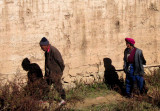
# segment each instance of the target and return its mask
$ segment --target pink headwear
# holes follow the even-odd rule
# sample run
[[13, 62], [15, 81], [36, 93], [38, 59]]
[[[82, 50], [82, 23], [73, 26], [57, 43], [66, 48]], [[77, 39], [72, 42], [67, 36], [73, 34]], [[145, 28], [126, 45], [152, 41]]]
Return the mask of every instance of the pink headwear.
[[125, 38], [125, 41], [130, 43], [134, 45], [135, 44], [135, 40], [131, 38]]

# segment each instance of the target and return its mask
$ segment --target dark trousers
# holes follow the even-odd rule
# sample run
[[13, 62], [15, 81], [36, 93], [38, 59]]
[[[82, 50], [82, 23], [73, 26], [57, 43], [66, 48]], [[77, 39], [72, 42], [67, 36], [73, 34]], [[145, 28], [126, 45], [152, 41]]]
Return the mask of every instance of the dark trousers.
[[138, 75], [134, 75], [134, 69], [133, 64], [130, 64], [130, 68], [129, 71], [126, 76], [126, 92], [127, 94], [131, 94], [132, 88], [133, 90], [134, 85], [137, 85], [140, 91], [141, 92], [142, 92], [144, 84], [143, 85], [144, 81], [144, 78], [143, 77]]
[[62, 74], [52, 74], [52, 77], [48, 78], [47, 77], [47, 82], [50, 87], [53, 83], [54, 85], [54, 87], [61, 97], [61, 98], [65, 100], [66, 98], [65, 91], [62, 86], [61, 80]]

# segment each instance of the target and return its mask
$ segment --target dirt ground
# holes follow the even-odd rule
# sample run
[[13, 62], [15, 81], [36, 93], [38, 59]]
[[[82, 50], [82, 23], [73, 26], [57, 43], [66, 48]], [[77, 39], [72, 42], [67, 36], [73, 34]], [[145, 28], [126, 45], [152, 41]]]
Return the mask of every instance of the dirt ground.
[[64, 106], [60, 107], [56, 104], [58, 103], [53, 102], [52, 104], [46, 103], [45, 103], [41, 106], [44, 108], [46, 108], [50, 110], [56, 109], [57, 111], [64, 108], [65, 109], [73, 109], [77, 110], [75, 109], [79, 110], [83, 109], [87, 107], [98, 105], [106, 103], [105, 104], [117, 103], [125, 100], [127, 99], [125, 98], [119, 94], [118, 93], [116, 94], [109, 94], [105, 96], [101, 96], [94, 98], [86, 98], [82, 101], [81, 101], [74, 103], [69, 102]]
[[74, 108], [78, 109], [77, 108], [79, 109], [87, 107], [101, 104], [106, 103], [106, 104], [109, 103], [107, 104], [114, 103], [121, 101], [126, 99], [119, 94], [109, 94], [105, 96], [101, 96], [94, 98], [87, 98], [82, 102], [78, 102], [75, 106]]

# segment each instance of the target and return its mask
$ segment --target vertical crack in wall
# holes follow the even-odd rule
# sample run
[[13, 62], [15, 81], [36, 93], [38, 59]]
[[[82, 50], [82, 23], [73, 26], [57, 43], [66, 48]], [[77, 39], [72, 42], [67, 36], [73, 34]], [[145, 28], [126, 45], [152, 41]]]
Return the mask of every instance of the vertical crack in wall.
[[87, 45], [86, 34], [86, 30], [85, 17], [85, 13], [83, 9], [82, 13], [82, 17], [81, 15], [82, 19], [81, 17], [82, 21], [82, 40], [81, 47], [82, 55], [85, 56], [86, 55]]

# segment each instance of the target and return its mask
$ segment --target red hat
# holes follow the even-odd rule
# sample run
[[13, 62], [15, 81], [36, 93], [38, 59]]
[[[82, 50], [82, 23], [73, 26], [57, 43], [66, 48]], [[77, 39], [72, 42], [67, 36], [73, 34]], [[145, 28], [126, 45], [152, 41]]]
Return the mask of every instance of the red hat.
[[135, 44], [135, 40], [131, 38], [125, 38], [125, 41], [130, 43], [131, 44], [135, 45], [133, 44]]

